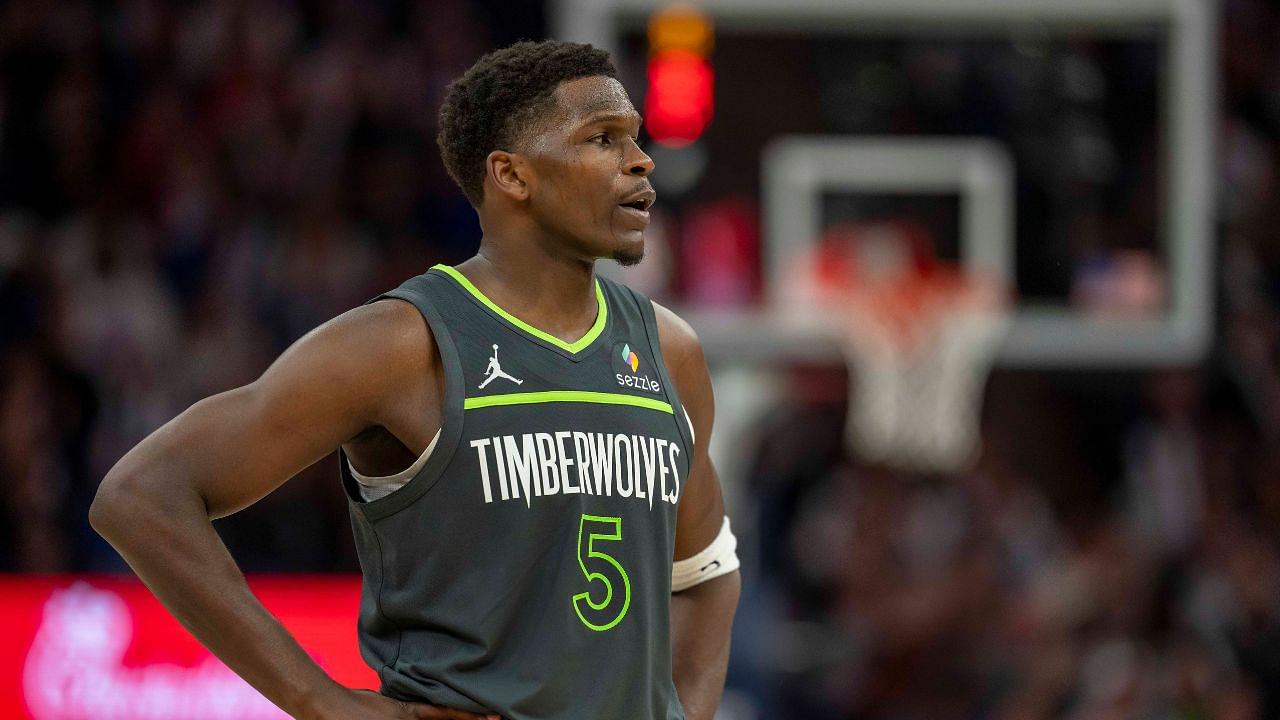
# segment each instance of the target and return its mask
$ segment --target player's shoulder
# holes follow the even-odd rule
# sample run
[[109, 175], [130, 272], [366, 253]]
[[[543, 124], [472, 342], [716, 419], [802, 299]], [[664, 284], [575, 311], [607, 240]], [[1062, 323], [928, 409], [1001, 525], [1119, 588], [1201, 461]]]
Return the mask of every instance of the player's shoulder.
[[409, 301], [394, 297], [384, 297], [351, 310], [339, 317], [348, 331], [360, 335], [361, 339], [372, 340], [392, 351], [411, 349], [421, 350], [424, 343], [432, 343], [433, 339], [429, 326], [419, 309]]
[[669, 366], [673, 371], [690, 359], [701, 359], [703, 355], [701, 343], [695, 330], [685, 319], [669, 308], [655, 301], [649, 300], [653, 306], [662, 352]]
[[663, 360], [699, 438], [710, 438], [710, 425], [713, 412], [713, 403], [709, 373], [701, 342], [692, 325], [674, 311], [658, 303], [653, 302]]
[[425, 371], [434, 354], [434, 339], [422, 314], [413, 304], [394, 298], [383, 298], [351, 309], [333, 318], [311, 331], [301, 342], [317, 362], [332, 362], [339, 367], [378, 368], [379, 372], [370, 375], [395, 383], [405, 376]]

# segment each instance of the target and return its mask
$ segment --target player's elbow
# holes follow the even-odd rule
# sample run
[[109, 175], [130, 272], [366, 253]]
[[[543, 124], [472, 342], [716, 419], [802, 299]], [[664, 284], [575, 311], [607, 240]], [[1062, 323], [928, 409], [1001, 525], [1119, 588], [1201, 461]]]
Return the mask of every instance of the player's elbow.
[[102, 479], [89, 510], [88, 520], [92, 528], [100, 535], [114, 545], [118, 545], [134, 532], [143, 531], [150, 525], [172, 516], [174, 509], [172, 499], [164, 497], [160, 484], [148, 480], [144, 474], [125, 470], [119, 464]]
[[132, 517], [138, 508], [138, 502], [142, 495], [141, 484], [133, 476], [120, 472], [114, 467], [103, 479], [99, 485], [89, 510], [88, 520], [92, 528], [100, 535], [109, 541], [116, 537], [122, 529], [128, 527]]

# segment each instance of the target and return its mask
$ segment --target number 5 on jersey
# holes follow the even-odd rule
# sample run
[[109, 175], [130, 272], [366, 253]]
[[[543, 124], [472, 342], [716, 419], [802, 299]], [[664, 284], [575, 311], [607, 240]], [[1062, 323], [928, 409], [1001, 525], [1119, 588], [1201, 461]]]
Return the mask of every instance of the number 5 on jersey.
[[[592, 630], [603, 631], [611, 629], [621, 621], [628, 611], [631, 599], [631, 587], [627, 573], [616, 559], [605, 551], [598, 548], [598, 544], [621, 541], [621, 518], [583, 514], [581, 518], [577, 548], [578, 563], [584, 576], [588, 582], [588, 589], [573, 596], [572, 600], [575, 611], [584, 625]], [[602, 597], [598, 601], [593, 597]]]

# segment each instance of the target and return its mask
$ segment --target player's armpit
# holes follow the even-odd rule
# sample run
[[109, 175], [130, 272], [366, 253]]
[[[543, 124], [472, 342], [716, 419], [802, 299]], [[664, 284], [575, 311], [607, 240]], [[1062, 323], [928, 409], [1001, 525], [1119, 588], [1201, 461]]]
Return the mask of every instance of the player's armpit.
[[388, 301], [355, 308], [312, 331], [288, 348], [256, 382], [202, 400], [142, 441], [118, 463], [104, 481], [99, 500], [109, 501], [111, 495], [177, 491], [181, 485], [201, 498], [210, 517], [223, 517], [256, 501], [369, 426], [387, 423], [388, 409], [408, 392], [434, 393], [436, 385], [432, 380], [434, 349], [428, 329], [416, 309], [404, 302]]

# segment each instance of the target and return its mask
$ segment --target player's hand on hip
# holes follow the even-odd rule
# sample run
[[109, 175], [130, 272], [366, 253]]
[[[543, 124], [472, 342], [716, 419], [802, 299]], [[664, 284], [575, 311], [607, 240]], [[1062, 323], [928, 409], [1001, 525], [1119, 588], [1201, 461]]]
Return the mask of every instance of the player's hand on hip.
[[483, 714], [422, 703], [411, 703], [390, 698], [369, 690], [348, 690], [345, 700], [349, 701], [344, 711], [332, 706], [326, 716], [335, 720], [501, 720], [498, 714]]

